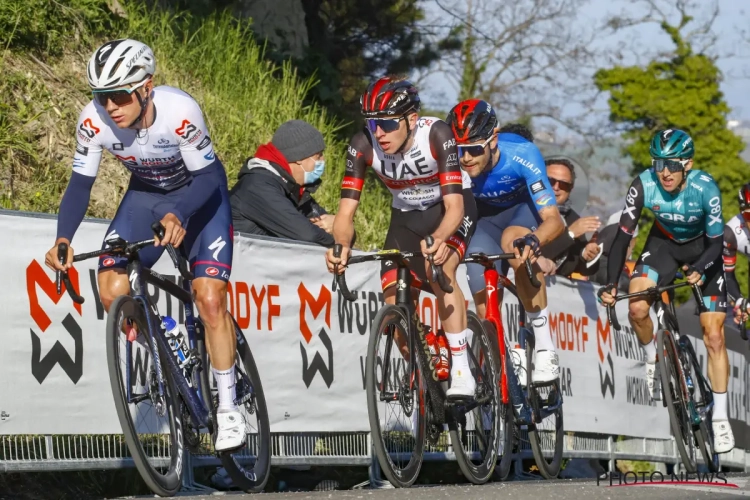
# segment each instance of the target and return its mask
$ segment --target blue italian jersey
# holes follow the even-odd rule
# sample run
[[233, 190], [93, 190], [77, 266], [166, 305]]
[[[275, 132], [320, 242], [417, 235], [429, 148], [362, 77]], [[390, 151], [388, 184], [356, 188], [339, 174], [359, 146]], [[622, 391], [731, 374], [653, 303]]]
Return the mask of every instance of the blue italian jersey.
[[473, 179], [472, 191], [476, 199], [482, 203], [501, 208], [506, 208], [531, 201], [538, 212], [547, 206], [556, 206], [555, 196], [548, 179], [544, 160], [540, 151], [533, 143], [516, 134], [510, 133], [502, 133], [497, 135], [500, 158], [497, 164], [490, 170]]

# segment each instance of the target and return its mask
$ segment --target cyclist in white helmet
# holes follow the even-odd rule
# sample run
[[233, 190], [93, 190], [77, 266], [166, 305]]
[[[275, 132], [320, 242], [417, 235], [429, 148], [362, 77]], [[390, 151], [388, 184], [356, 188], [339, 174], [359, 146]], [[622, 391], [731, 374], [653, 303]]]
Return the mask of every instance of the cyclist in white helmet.
[[[164, 238], [139, 253], [143, 266], [155, 265], [167, 244], [183, 245], [195, 277], [192, 283], [196, 305], [206, 329], [207, 345], [219, 391], [218, 430], [215, 446], [217, 451], [233, 450], [243, 445], [246, 438], [244, 419], [235, 403], [235, 337], [231, 317], [227, 310], [226, 297], [232, 262], [232, 222], [225, 169], [215, 153], [200, 107], [190, 95], [178, 89], [166, 86], [154, 87], [152, 79], [156, 69], [154, 54], [147, 45], [133, 39], [121, 39], [105, 43], [95, 51], [88, 64], [87, 77], [95, 98], [81, 111], [76, 130], [77, 140], [71, 177], [60, 205], [55, 246], [46, 254], [46, 265], [55, 270], [71, 267], [73, 251], [70, 247], [66, 266], [61, 265], [57, 258], [57, 245], [62, 242], [70, 243], [87, 210], [92, 187], [97, 174], [103, 150], [108, 150], [132, 173], [128, 188], [107, 231], [106, 239], [117, 236], [131, 242], [154, 237], [149, 226], [159, 220], [166, 230]], [[107, 310], [118, 296], [129, 292], [125, 259], [104, 255], [99, 262], [98, 284], [101, 301]], [[126, 325], [129, 341], [139, 340], [135, 325]]]

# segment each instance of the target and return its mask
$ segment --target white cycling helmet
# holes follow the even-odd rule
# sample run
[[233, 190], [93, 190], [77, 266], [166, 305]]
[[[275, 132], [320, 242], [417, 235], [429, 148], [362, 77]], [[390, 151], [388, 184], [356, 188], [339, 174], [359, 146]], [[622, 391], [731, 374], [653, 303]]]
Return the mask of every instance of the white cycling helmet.
[[89, 84], [93, 90], [101, 90], [121, 87], [131, 83], [137, 83], [143, 81], [147, 76], [155, 73], [156, 66], [154, 54], [148, 46], [141, 42], [130, 39], [120, 39], [105, 43], [95, 51], [88, 63], [87, 71]]

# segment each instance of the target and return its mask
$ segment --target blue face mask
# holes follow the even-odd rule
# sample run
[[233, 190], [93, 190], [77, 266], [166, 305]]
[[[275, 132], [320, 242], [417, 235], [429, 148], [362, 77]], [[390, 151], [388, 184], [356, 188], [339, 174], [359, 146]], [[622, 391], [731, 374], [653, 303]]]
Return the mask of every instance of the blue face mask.
[[325, 160], [319, 160], [315, 162], [314, 168], [311, 172], [304, 171], [304, 184], [306, 185], [311, 184], [320, 179], [324, 172], [325, 166]]

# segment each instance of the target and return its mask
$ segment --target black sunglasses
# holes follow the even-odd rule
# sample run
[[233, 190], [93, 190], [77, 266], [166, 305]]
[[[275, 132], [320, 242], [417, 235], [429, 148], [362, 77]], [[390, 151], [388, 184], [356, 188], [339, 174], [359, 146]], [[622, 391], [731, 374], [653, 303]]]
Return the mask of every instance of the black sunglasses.
[[685, 167], [689, 160], [690, 159], [683, 160], [661, 159], [652, 159], [652, 165], [657, 172], [661, 172], [666, 168], [672, 173], [676, 173], [682, 171]]
[[548, 177], [551, 186], [554, 187], [556, 183], [560, 185], [561, 189], [565, 191], [569, 191], [573, 188], [573, 183], [571, 182], [563, 181], [552, 177]]
[[93, 91], [94, 97], [101, 106], [107, 106], [107, 101], [111, 100], [116, 106], [124, 106], [130, 104], [133, 99], [132, 93], [150, 80], [145, 80], [132, 88], [125, 88], [113, 90], [101, 90], [103, 91], [95, 90]]
[[463, 157], [466, 152], [473, 157], [481, 156], [485, 152], [485, 147], [491, 140], [493, 136], [490, 136], [485, 142], [481, 144], [465, 145], [457, 145], [459, 157]]
[[379, 126], [384, 133], [388, 133], [396, 131], [399, 127], [401, 119], [402, 120], [406, 118], [404, 116], [396, 118], [382, 118], [366, 119], [365, 121], [368, 127], [371, 132], [375, 133]]

